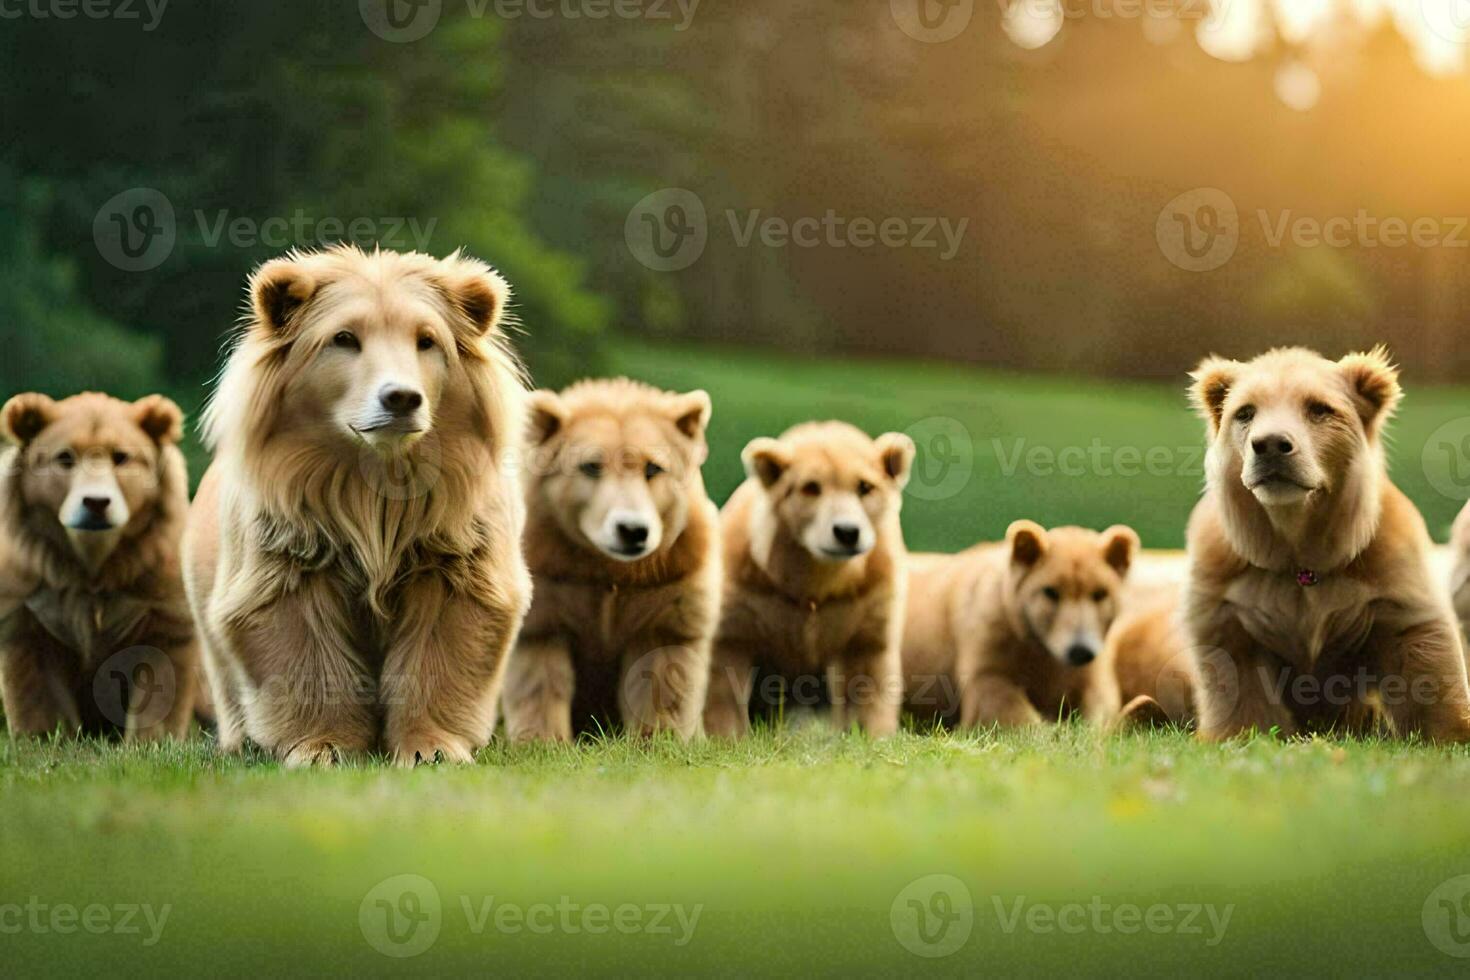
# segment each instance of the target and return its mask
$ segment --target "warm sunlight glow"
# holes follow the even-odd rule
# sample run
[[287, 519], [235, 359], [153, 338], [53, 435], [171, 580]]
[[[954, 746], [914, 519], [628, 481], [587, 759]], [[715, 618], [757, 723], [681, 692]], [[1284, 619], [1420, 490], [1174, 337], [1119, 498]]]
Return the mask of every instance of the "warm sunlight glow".
[[[1470, 42], [1470, 0], [1215, 0], [1209, 15], [1193, 26], [1199, 48], [1218, 60], [1239, 63], [1286, 49], [1286, 59], [1275, 76], [1275, 89], [1282, 102], [1298, 110], [1315, 106], [1322, 87], [1321, 70], [1388, 23], [1405, 40], [1419, 69], [1434, 77], [1464, 74]], [[1064, 6], [1061, 0], [1017, 0], [1006, 7], [1002, 26], [1013, 42], [1026, 49], [1038, 48], [1055, 38], [1077, 6]], [[1144, 16], [1143, 30], [1151, 42], [1163, 45], [1177, 33], [1179, 20]]]

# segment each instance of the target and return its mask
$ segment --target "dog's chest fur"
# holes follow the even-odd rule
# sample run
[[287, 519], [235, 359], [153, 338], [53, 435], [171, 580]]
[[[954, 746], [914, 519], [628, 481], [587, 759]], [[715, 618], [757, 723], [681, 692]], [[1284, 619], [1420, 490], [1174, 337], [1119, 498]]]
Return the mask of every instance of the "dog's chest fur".
[[43, 588], [26, 600], [26, 607], [42, 626], [61, 643], [78, 653], [86, 663], [94, 663], [114, 653], [140, 633], [154, 606], [144, 598], [120, 592], [97, 592], [82, 588]]
[[527, 635], [556, 632], [570, 637], [576, 654], [599, 660], [618, 660], [635, 640], [654, 631], [665, 632], [672, 636], [697, 635], [704, 630], [700, 620], [708, 619], [707, 602], [701, 602], [692, 582], [682, 579], [663, 584], [638, 586], [558, 581], [537, 576], [535, 580], [533, 605], [523, 630]]
[[741, 602], [747, 610], [740, 618], [742, 631], [752, 634], [747, 640], [765, 657], [771, 657], [777, 665], [787, 670], [818, 671], [842, 656], [845, 651], [858, 648], [865, 652], [881, 647], [885, 641], [890, 604], [871, 594], [830, 599], [817, 603], [794, 600], [784, 595], [747, 591]]
[[1314, 586], [1300, 586], [1283, 573], [1251, 568], [1230, 581], [1223, 597], [1242, 626], [1253, 639], [1300, 670], [1311, 670], [1324, 656], [1350, 654], [1362, 646], [1374, 624], [1372, 592], [1365, 584], [1346, 576], [1328, 576]]

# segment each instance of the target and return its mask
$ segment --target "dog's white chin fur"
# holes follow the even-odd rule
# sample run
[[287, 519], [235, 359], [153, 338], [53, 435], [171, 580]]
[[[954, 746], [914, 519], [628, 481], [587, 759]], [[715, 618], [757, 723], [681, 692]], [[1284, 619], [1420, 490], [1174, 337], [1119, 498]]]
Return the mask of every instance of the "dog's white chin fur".
[[387, 456], [402, 456], [427, 435], [427, 430], [408, 432], [390, 429], [372, 431], [352, 430], [352, 434], [359, 442], [380, 455]]
[[1252, 494], [1261, 505], [1267, 507], [1280, 507], [1301, 504], [1312, 492], [1309, 488], [1284, 480], [1270, 480], [1258, 484], [1250, 489]]
[[122, 527], [115, 527], [110, 529], [93, 531], [67, 528], [66, 531], [69, 542], [77, 555], [90, 570], [94, 572], [104, 564], [121, 539]]

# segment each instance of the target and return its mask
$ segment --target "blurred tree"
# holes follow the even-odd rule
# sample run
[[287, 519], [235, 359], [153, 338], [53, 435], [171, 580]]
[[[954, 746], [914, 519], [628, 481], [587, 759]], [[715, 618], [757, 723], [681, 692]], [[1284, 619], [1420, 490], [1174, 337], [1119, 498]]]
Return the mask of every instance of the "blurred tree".
[[[0, 95], [9, 143], [0, 159], [22, 176], [41, 176], [53, 190], [35, 220], [45, 231], [44, 248], [74, 259], [78, 303], [163, 339], [168, 373], [179, 379], [201, 380], [214, 365], [220, 342], [240, 308], [242, 283], [251, 266], [290, 247], [309, 247], [344, 239], [442, 255], [460, 246], [499, 267], [516, 288], [514, 311], [526, 334], [518, 340], [540, 380], [555, 382], [595, 366], [608, 306], [584, 287], [580, 260], [548, 246], [525, 220], [536, 174], [527, 161], [506, 149], [493, 127], [491, 105], [502, 83], [501, 22], [447, 6], [437, 27], [414, 43], [391, 43], [371, 33], [355, 4], [322, 0], [200, 0], [169, 5], [153, 30], [120, 20], [32, 18], [6, 22], [0, 45], [9, 83]], [[164, 260], [146, 271], [129, 271], [91, 242], [99, 206], [132, 187], [157, 189], [172, 207], [177, 237]]]
[[38, 216], [47, 210], [49, 191], [39, 180], [20, 181], [0, 166], [0, 266], [7, 270], [0, 278], [0, 323], [5, 324], [6, 345], [0, 360], [0, 398], [25, 390], [37, 390], [59, 397], [86, 389], [105, 390], [127, 399], [135, 398], [162, 388], [161, 341], [126, 329], [98, 314], [78, 298], [75, 268], [71, 261], [42, 251]]

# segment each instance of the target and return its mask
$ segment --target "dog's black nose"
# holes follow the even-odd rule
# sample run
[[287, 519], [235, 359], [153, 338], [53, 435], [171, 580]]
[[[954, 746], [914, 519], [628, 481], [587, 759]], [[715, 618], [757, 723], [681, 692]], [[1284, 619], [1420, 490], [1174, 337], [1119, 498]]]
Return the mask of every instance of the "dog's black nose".
[[110, 505], [110, 497], [98, 497], [88, 496], [82, 498], [82, 504], [85, 510], [93, 515], [104, 516]]
[[833, 523], [832, 532], [835, 540], [840, 544], [849, 548], [856, 547], [860, 539], [861, 531], [858, 525], [851, 523]]
[[646, 544], [649, 534], [649, 528], [645, 524], [629, 522], [619, 522], [616, 526], [616, 530], [620, 544], [624, 547], [630, 549], [641, 549]]
[[1296, 449], [1294, 442], [1287, 434], [1276, 433], [1253, 438], [1251, 442], [1252, 449], [1257, 456], [1278, 457], [1292, 456]]
[[405, 414], [417, 410], [423, 402], [423, 395], [417, 390], [404, 386], [390, 384], [385, 386], [380, 390], [379, 397], [380, 402], [384, 409], [394, 414]]
[[1094, 660], [1096, 655], [1093, 649], [1083, 644], [1073, 644], [1068, 648], [1066, 655], [1068, 663], [1074, 666], [1083, 666]]

